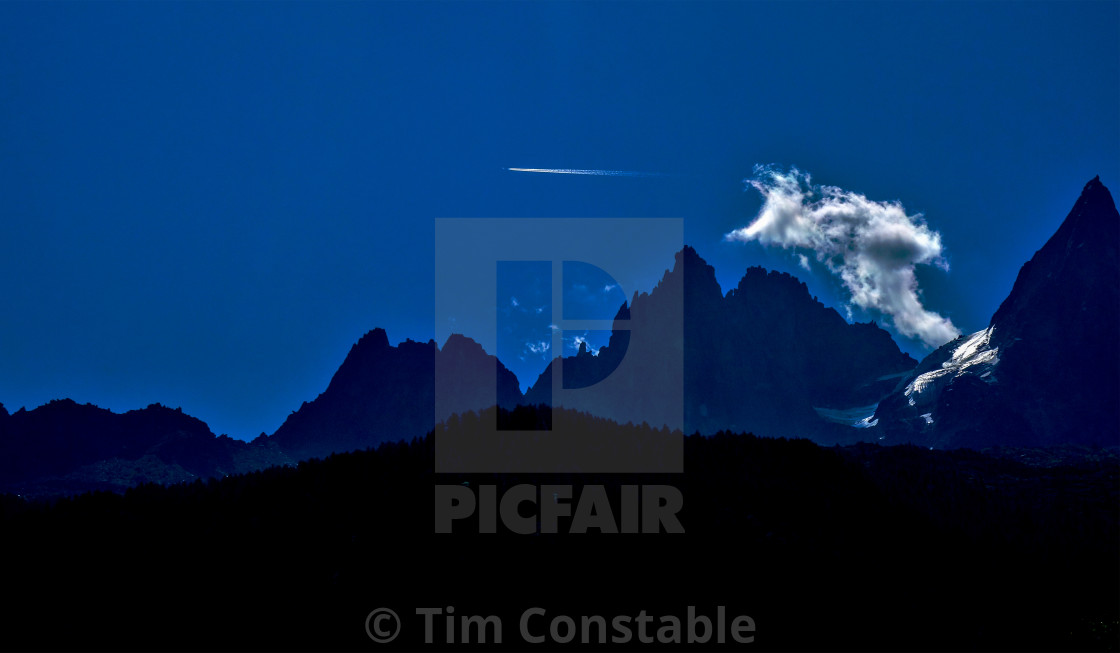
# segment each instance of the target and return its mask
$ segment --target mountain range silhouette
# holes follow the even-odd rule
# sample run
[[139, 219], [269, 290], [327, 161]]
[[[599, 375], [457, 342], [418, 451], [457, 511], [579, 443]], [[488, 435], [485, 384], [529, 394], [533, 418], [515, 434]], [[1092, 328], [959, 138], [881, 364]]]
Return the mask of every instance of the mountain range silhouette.
[[[552, 366], [561, 365], [564, 388], [584, 388], [559, 406], [622, 423], [666, 424], [672, 416], [641, 389], [673, 379], [653, 364], [650, 352], [671, 351], [680, 362], [684, 433], [751, 432], [765, 437], [806, 437], [824, 445], [858, 442], [911, 443], [940, 448], [1120, 443], [1120, 219], [1111, 194], [1098, 179], [1091, 180], [1055, 234], [1021, 270], [1012, 289], [986, 329], [946, 344], [919, 362], [902, 352], [886, 331], [871, 323], [851, 323], [810, 295], [806, 285], [791, 275], [749, 267], [735, 288], [723, 293], [712, 269], [690, 246], [682, 249], [655, 288], [620, 306], [611, 338], [594, 356], [583, 346], [576, 355], [552, 360], [523, 395], [514, 374], [470, 337], [454, 334], [441, 346], [407, 340], [393, 347], [384, 329], [371, 330], [354, 345], [322, 394], [296, 409], [275, 432], [248, 443], [213, 434], [204, 422], [158, 404], [122, 414], [64, 399], [11, 414], [0, 404], [0, 490], [35, 495], [66, 494], [91, 489], [121, 489], [146, 482], [168, 483], [234, 474], [423, 436], [453, 413], [553, 403]], [[437, 368], [441, 404], [436, 414]]]

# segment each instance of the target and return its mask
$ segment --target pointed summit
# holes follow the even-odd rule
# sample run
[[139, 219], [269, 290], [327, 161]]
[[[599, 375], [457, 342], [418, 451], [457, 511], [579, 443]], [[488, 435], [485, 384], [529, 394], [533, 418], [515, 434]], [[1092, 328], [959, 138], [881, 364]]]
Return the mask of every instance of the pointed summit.
[[1076, 288], [1084, 300], [1108, 310], [1108, 301], [1114, 307], [1119, 284], [1120, 258], [1120, 218], [1110, 191], [1099, 181], [1099, 175], [1085, 185], [1080, 196], [1055, 233], [1021, 269], [1010, 294], [993, 316], [991, 324], [1005, 328], [1028, 328], [1036, 313], [1062, 310], [1072, 311], [1071, 317], [1085, 311], [1079, 306], [1068, 305], [1072, 298], [1071, 291]]
[[[1108, 220], [1110, 213], [1115, 214], [1115, 202], [1108, 188], [1100, 180], [1098, 175], [1084, 185], [1082, 192], [1070, 213], [1066, 218], [1066, 222], [1072, 221], [1076, 223], [1089, 219]], [[1100, 225], [1104, 228], [1111, 226], [1112, 230], [1120, 229], [1120, 225], [1114, 221], [1110, 224]]]
[[355, 346], [376, 349], [388, 349], [390, 345], [386, 331], [381, 328], [375, 328], [365, 334]]
[[701, 258], [693, 247], [685, 245], [682, 250], [675, 255], [675, 263], [672, 275], [683, 274], [686, 296], [689, 300], [703, 302], [718, 301], [722, 296], [722, 291], [716, 277], [714, 267]]
[[1120, 216], [1109, 190], [1095, 177], [1085, 185], [1077, 201], [1054, 234], [1021, 269], [1010, 293], [993, 316], [988, 328], [945, 345], [925, 358], [900, 392], [884, 401], [877, 412], [882, 428], [896, 442], [912, 441], [945, 448], [1002, 445], [1034, 446], [1071, 443], [1116, 445], [1120, 440], [1120, 410], [1116, 400], [1120, 393]]

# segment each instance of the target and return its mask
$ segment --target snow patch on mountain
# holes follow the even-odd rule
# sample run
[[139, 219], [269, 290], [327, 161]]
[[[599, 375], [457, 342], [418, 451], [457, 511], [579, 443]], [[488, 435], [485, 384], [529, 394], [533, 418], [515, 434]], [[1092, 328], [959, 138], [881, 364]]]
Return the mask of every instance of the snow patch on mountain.
[[991, 339], [995, 329], [993, 325], [987, 328], [972, 334], [953, 351], [949, 359], [941, 364], [941, 368], [922, 373], [913, 379], [907, 386], [904, 392], [910, 406], [923, 403], [937, 393], [929, 391], [967, 372], [974, 373], [989, 383], [995, 380], [991, 375], [992, 370], [999, 362], [999, 347], [991, 347]]
[[813, 407], [814, 411], [822, 418], [830, 422], [856, 428], [869, 428], [877, 425], [878, 420], [873, 418], [878, 405], [878, 403], [871, 405], [840, 409]]

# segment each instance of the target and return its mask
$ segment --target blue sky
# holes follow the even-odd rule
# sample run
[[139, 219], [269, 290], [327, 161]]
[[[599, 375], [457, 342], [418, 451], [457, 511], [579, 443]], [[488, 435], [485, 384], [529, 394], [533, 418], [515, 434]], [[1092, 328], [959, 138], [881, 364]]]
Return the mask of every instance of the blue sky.
[[[0, 399], [10, 411], [64, 396], [122, 411], [159, 401], [202, 418], [217, 432], [244, 438], [275, 429], [289, 412], [322, 391], [352, 343], [373, 326], [386, 328], [392, 341], [433, 336], [433, 221], [440, 217], [681, 217], [687, 241], [714, 266], [725, 291], [755, 263], [797, 274], [830, 306], [845, 302], [844, 290], [823, 268], [807, 275], [791, 252], [722, 238], [753, 220], [763, 199], [743, 184], [757, 163], [794, 164], [820, 182], [904, 205], [940, 233], [949, 270], [918, 266], [924, 304], [966, 331], [982, 328], [1009, 289], [1019, 268], [1056, 228], [1086, 181], [1097, 174], [1115, 192], [1120, 180], [1120, 4], [1115, 2], [965, 3], [586, 3], [271, 3], [0, 3], [0, 277]], [[585, 177], [507, 172], [506, 167], [595, 168], [667, 173], [657, 177]], [[904, 349], [921, 355], [921, 342], [899, 339]]]

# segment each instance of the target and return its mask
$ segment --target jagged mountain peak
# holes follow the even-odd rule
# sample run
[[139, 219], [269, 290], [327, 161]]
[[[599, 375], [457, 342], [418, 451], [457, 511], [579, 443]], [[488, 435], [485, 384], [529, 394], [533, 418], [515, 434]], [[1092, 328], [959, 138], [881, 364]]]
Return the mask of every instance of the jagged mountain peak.
[[1082, 197], [1090, 193], [1099, 193], [1102, 191], [1108, 194], [1108, 201], [1111, 201], [1111, 195], [1106, 187], [1100, 179], [1099, 175], [1096, 175], [1084, 185], [1082, 192]]
[[353, 347], [358, 348], [385, 349], [391, 347], [388, 337], [387, 332], [382, 328], [374, 328], [363, 335]]
[[755, 299], [761, 296], [771, 296], [786, 295], [791, 299], [798, 300], [809, 299], [810, 295], [807, 285], [799, 279], [788, 273], [774, 270], [768, 270], [759, 266], [750, 266], [746, 271], [736, 287], [730, 291], [728, 295], [737, 296], [744, 299]]
[[440, 351], [446, 353], [455, 353], [464, 355], [479, 356], [489, 356], [482, 345], [470, 337], [457, 333], [451, 333]]
[[667, 269], [652, 291], [642, 292], [635, 290], [631, 302], [631, 308], [654, 295], [675, 294], [686, 288], [685, 294], [691, 302], [716, 301], [723, 295], [716, 277], [714, 268], [703, 259], [693, 247], [686, 245], [675, 254], [673, 268]]
[[[1115, 231], [1120, 225], [1116, 219], [1116, 210], [1114, 198], [1108, 188], [1100, 180], [1098, 175], [1085, 185], [1077, 202], [1074, 206], [1067, 220], [1071, 218], [1074, 224], [1074, 230], [1078, 231], [1079, 223], [1083, 221], [1099, 221], [1103, 228]], [[1089, 235], [1083, 233], [1079, 235]]]
[[686, 245], [676, 254], [674, 268], [670, 274], [683, 274], [685, 287], [689, 293], [702, 296], [721, 296], [722, 292], [716, 276], [714, 267], [699, 255], [694, 248]]
[[[849, 325], [838, 313], [811, 296], [805, 284], [791, 275], [756, 267], [748, 268], [737, 288], [723, 296], [712, 266], [688, 245], [675, 254], [673, 266], [650, 293], [637, 295], [626, 317], [633, 320], [630, 331], [617, 330], [595, 358], [582, 352], [562, 360], [564, 388], [589, 388], [601, 382], [632, 351], [681, 350], [684, 364], [685, 430], [712, 433], [722, 429], [750, 430], [766, 435], [797, 435], [835, 440], [835, 424], [823, 422], [814, 406], [864, 407], [880, 399], [917, 361], [900, 351], [887, 332], [874, 325]], [[575, 408], [626, 422], [632, 415], [612, 412], [619, 403], [641, 403], [627, 394], [609, 401], [589, 394], [586, 404]], [[529, 403], [547, 403], [552, 395], [552, 362], [525, 394]], [[646, 380], [635, 379], [628, 389]]]
[[915, 441], [943, 448], [1000, 444], [1116, 443], [1120, 429], [1120, 412], [1117, 408], [1120, 385], [1120, 216], [1108, 188], [1096, 176], [1086, 184], [1072, 209], [1045, 244], [1022, 267], [1009, 294], [994, 314], [987, 328], [944, 345], [925, 359], [899, 393], [883, 402], [878, 413], [883, 432], [894, 441]]
[[1046, 324], [1060, 317], [1067, 340], [1090, 338], [1098, 327], [1116, 323], [1120, 309], [1120, 217], [1111, 193], [1097, 177], [1086, 186], [1071, 210], [1056, 231], [1021, 269], [1009, 295], [993, 316], [991, 326], [1002, 331], [1005, 344], [1011, 344], [1006, 338], [1051, 337], [1057, 335]]
[[379, 328], [367, 333], [354, 345], [323, 393], [297, 410], [267, 439], [297, 458], [315, 457], [374, 446], [384, 442], [421, 437], [433, 428], [437, 408], [435, 379], [438, 368], [441, 379], [441, 410], [457, 412], [487, 408], [497, 403], [504, 407], [514, 407], [522, 398], [517, 379], [496, 357], [486, 352], [480, 343], [462, 334], [450, 334], [441, 350], [434, 340], [419, 342], [407, 339], [395, 346], [390, 345], [386, 332]]

